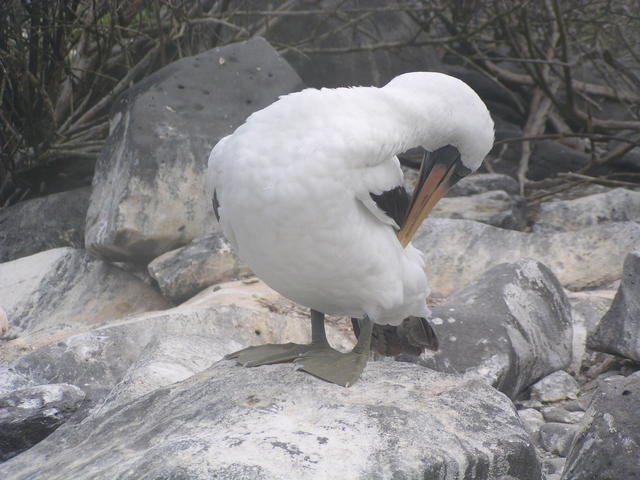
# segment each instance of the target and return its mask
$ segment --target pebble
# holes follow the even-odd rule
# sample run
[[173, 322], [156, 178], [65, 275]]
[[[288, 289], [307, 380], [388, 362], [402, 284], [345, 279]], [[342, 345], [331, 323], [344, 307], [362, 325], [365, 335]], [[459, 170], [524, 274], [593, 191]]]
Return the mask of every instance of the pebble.
[[552, 402], [576, 398], [579, 390], [579, 386], [576, 380], [567, 372], [560, 370], [545, 377], [536, 383], [531, 388], [531, 398], [536, 399], [542, 402]]

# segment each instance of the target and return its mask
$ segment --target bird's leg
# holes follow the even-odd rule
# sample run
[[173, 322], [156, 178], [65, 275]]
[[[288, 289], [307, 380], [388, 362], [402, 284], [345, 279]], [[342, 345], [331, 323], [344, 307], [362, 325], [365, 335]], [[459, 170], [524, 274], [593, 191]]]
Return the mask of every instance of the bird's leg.
[[373, 323], [366, 316], [361, 322], [358, 340], [352, 351], [348, 353], [342, 353], [330, 348], [323, 348], [308, 351], [295, 360], [297, 368], [329, 382], [347, 387], [355, 383], [359, 378], [368, 360], [373, 329]]
[[246, 367], [252, 367], [270, 364], [291, 362], [308, 352], [318, 350], [332, 350], [327, 341], [324, 323], [324, 314], [311, 309], [312, 341], [309, 345], [292, 343], [280, 344], [267, 344], [249, 347], [227, 355], [223, 358], [236, 360], [240, 364]]

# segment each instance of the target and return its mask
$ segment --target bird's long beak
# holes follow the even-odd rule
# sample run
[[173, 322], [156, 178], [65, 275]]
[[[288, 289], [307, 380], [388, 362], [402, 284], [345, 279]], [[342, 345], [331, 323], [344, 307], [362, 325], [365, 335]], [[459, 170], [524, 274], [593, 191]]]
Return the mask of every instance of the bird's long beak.
[[410, 205], [405, 220], [401, 229], [397, 234], [399, 240], [403, 246], [407, 246], [422, 223], [436, 204], [452, 186], [469, 173], [469, 169], [462, 164], [459, 151], [450, 144], [427, 155], [422, 163], [419, 178], [413, 193]]

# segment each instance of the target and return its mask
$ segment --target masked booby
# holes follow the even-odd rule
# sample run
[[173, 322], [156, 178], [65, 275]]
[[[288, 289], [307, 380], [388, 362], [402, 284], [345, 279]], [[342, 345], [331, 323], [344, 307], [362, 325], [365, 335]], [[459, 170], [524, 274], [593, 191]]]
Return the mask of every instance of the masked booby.
[[[265, 283], [286, 297], [311, 309], [312, 337], [311, 344], [268, 344], [244, 349], [226, 356], [247, 367], [294, 361], [297, 368], [329, 382], [347, 386], [357, 381], [368, 359], [373, 324], [398, 325], [409, 316], [425, 318], [430, 314], [426, 302], [428, 291], [423, 256], [409, 241], [438, 200], [461, 178], [476, 170], [493, 146], [494, 124], [484, 103], [472, 89], [462, 81], [442, 73], [416, 72], [400, 75], [381, 88], [369, 87], [307, 89], [280, 97], [274, 104], [252, 114], [234, 133], [221, 139], [211, 151], [208, 166], [208, 181], [215, 213], [224, 233], [239, 255]], [[324, 330], [324, 314], [345, 315], [360, 319], [358, 342], [351, 353], [341, 353], [329, 347]], [[430, 152], [423, 161], [417, 185], [410, 197], [404, 189], [402, 171], [396, 155], [418, 146]]]

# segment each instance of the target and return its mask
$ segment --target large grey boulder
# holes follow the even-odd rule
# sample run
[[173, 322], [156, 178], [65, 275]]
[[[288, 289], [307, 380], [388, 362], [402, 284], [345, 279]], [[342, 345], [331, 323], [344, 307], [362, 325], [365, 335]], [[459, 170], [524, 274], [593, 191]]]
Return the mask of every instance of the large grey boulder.
[[78, 248], [82, 248], [84, 244], [84, 228], [86, 213], [89, 202], [90, 188], [81, 188], [75, 190], [54, 194], [25, 201], [0, 210], [0, 264], [5, 262], [54, 248], [67, 246]]
[[563, 480], [626, 480], [637, 479], [640, 472], [640, 410], [638, 406], [640, 399], [640, 371], [626, 377], [617, 376], [599, 382], [599, 387], [587, 411], [568, 454], [564, 471], [562, 476]]
[[633, 222], [623, 222], [598, 225], [578, 231], [548, 234], [538, 233], [527, 233], [501, 229], [473, 221], [444, 219], [427, 219], [414, 238], [413, 244], [425, 254], [425, 268], [429, 278], [432, 296], [445, 297], [465, 286], [489, 268], [501, 263], [517, 261], [522, 258], [533, 258], [545, 264], [558, 278], [561, 284], [567, 288], [577, 290], [605, 285], [621, 277], [623, 261], [628, 252], [640, 249], [640, 224]]
[[640, 250], [629, 254], [625, 260], [622, 281], [610, 308], [600, 322], [596, 331], [589, 338], [588, 344], [591, 349], [620, 355], [640, 362]]
[[571, 360], [572, 348], [572, 327], [570, 306], [561, 286], [548, 268], [536, 261], [526, 259], [513, 264], [501, 264], [489, 270], [464, 289], [451, 297], [444, 305], [433, 307], [431, 322], [439, 339], [440, 347], [437, 352], [425, 351], [417, 358], [404, 358], [444, 372], [459, 373], [475, 378], [481, 378], [512, 398], [537, 380], [550, 373], [568, 366]]
[[85, 395], [82, 390], [72, 385], [63, 384], [43, 385], [25, 388], [0, 396], [0, 462], [12, 457], [29, 448], [40, 441], [56, 429], [73, 415], [83, 400]]
[[264, 39], [254, 38], [245, 42], [232, 44], [179, 60], [159, 70], [128, 90], [115, 107], [112, 118], [111, 134], [96, 165], [91, 200], [87, 215], [85, 242], [90, 251], [111, 260], [132, 260], [146, 263], [165, 252], [185, 244], [197, 236], [215, 229], [215, 221], [210, 200], [206, 193], [204, 180], [208, 153], [220, 138], [233, 132], [251, 113], [268, 105], [282, 95], [302, 88], [302, 82], [295, 72]]
[[532, 228], [534, 232], [554, 232], [578, 230], [601, 223], [610, 222], [636, 221], [640, 219], [640, 193], [622, 188], [617, 188], [605, 193], [595, 194], [572, 200], [556, 200], [542, 203], [539, 207], [539, 212]]
[[186, 478], [253, 479], [318, 478], [381, 479], [385, 478], [500, 479], [539, 480], [541, 473], [533, 445], [507, 398], [482, 382], [468, 381], [427, 370], [418, 366], [393, 362], [369, 362], [360, 381], [348, 389], [324, 382], [296, 371], [288, 364], [243, 369], [232, 362], [220, 362], [209, 369], [180, 383], [156, 390], [127, 404], [95, 411], [78, 426], [64, 426], [30, 450], [0, 466], [0, 477], [17, 480], [38, 477], [50, 480], [76, 478]]
[[99, 259], [90, 256], [84, 250], [62, 247], [0, 264], [0, 304], [6, 312], [9, 322], [11, 335], [35, 335], [41, 337], [72, 329], [120, 318], [126, 315], [145, 311], [168, 308], [168, 303], [154, 289], [132, 275]]
[[210, 285], [250, 276], [252, 273], [248, 266], [240, 262], [226, 238], [219, 232], [215, 232], [207, 236], [198, 238], [187, 245], [178, 249], [166, 253], [153, 260], [147, 267], [150, 275], [155, 279], [164, 296], [173, 302], [178, 303], [191, 297]]

